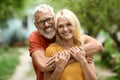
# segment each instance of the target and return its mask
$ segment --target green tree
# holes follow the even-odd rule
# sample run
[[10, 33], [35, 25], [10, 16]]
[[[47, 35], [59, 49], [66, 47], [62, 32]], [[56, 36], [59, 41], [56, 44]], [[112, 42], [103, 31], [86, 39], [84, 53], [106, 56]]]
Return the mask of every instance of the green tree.
[[21, 1], [15, 0], [1, 0], [0, 5], [0, 22], [3, 22], [12, 17], [18, 17], [19, 15], [19, 17], [23, 15], [24, 14], [24, 10], [30, 5], [32, 5], [30, 4], [34, 1], [32, 0], [19, 0]]
[[58, 10], [62, 8], [66, 8], [71, 9], [74, 13], [75, 11], [75, 13], [79, 19], [82, 26], [87, 34], [92, 36], [95, 37], [98, 35], [101, 30], [106, 32], [110, 35], [113, 40], [115, 44], [116, 49], [119, 50], [120, 50], [120, 42], [118, 38], [117, 33], [120, 32], [120, 0], [50, 0], [46, 3], [48, 3], [55, 7], [54, 8]]

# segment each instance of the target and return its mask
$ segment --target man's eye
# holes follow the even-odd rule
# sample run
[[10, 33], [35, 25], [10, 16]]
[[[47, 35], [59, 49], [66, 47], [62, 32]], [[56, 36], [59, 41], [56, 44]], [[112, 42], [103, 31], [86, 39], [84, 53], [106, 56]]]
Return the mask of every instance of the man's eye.
[[44, 23], [45, 22], [41, 21], [37, 23], [39, 24], [39, 25]]
[[51, 21], [51, 18], [49, 18], [45, 21]]
[[44, 23], [46, 21], [42, 21], [39, 23]]
[[69, 23], [68, 22], [67, 26], [71, 26], [73, 24]]

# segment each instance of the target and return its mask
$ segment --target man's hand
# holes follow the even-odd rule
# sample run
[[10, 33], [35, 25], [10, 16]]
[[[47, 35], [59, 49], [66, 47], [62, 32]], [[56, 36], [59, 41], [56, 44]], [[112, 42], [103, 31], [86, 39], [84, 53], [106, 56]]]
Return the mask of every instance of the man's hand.
[[58, 54], [58, 55], [55, 60], [56, 62], [56, 70], [59, 72], [63, 71], [68, 62], [70, 58], [70, 54], [67, 53], [67, 51], [60, 51]]
[[[46, 66], [48, 70], [54, 70], [57, 64], [59, 68], [60, 66], [62, 66], [62, 67], [66, 65], [66, 62], [69, 63], [68, 61], [70, 59], [70, 53], [69, 54], [67, 50], [64, 50], [64, 51], [60, 51], [54, 55], [54, 56], [47, 61]], [[70, 63], [73, 62], [73, 60], [70, 61]], [[62, 66], [62, 65], [64, 65]], [[61, 65], [60, 64], [61, 64]], [[60, 65], [60, 66], [59, 66]]]
[[86, 59], [88, 63], [93, 63], [94, 62], [94, 58], [91, 56], [92, 57], [86, 56]]
[[56, 64], [55, 60], [57, 56], [58, 55], [56, 55], [52, 57], [46, 62], [46, 66], [48, 70], [54, 70], [56, 66]]

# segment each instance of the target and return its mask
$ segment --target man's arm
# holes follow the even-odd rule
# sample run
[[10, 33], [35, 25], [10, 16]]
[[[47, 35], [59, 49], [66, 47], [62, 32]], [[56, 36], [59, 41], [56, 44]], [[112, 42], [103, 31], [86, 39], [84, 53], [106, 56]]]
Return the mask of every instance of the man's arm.
[[[55, 57], [47, 58], [47, 57], [46, 58], [44, 54], [45, 53], [44, 50], [37, 50], [32, 53], [31, 57], [32, 57], [32, 60], [36, 65], [40, 71], [44, 72], [44, 71], [50, 71], [54, 69], [55, 66], [54, 59]], [[50, 60], [50, 63], [52, 64], [50, 65], [51, 67], [48, 66], [48, 65], [46, 65], [47, 63]], [[52, 66], [51, 65], [52, 65]]]
[[101, 43], [95, 39], [87, 35], [83, 35], [84, 41], [84, 45], [82, 46], [85, 51], [87, 56], [92, 56], [97, 52], [99, 52], [103, 50], [103, 47]]
[[[34, 63], [33, 66], [38, 68], [40, 72], [41, 71], [44, 72], [45, 71], [49, 71], [53, 69], [53, 67], [52, 68], [48, 66], [50, 65], [47, 65], [47, 61], [50, 60], [49, 64], [50, 62], [52, 64], [52, 63], [56, 64], [52, 61], [55, 61], [53, 59], [45, 57], [45, 55], [44, 46], [42, 46], [46, 44], [42, 42], [45, 40], [42, 38], [42, 35], [41, 37], [37, 31], [34, 32], [33, 31], [30, 35], [28, 41], [29, 39], [29, 44], [28, 45], [31, 58], [33, 63]], [[52, 67], [53, 66], [55, 65], [52, 65]]]

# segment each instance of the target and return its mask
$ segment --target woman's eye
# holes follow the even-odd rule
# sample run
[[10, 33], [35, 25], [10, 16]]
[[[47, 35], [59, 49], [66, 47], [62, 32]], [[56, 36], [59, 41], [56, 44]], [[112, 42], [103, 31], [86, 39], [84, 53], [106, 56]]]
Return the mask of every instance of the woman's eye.
[[60, 25], [59, 24], [58, 28], [62, 28], [64, 26]]

